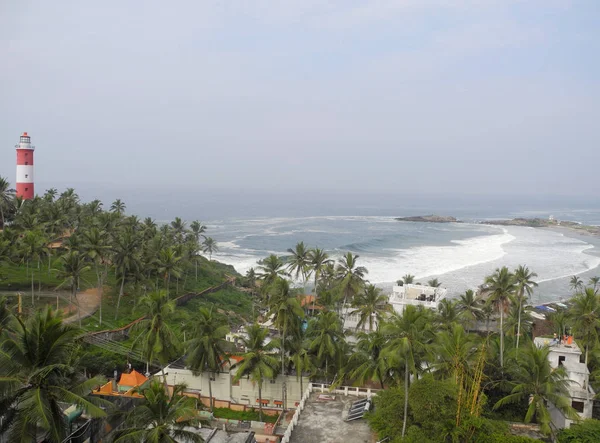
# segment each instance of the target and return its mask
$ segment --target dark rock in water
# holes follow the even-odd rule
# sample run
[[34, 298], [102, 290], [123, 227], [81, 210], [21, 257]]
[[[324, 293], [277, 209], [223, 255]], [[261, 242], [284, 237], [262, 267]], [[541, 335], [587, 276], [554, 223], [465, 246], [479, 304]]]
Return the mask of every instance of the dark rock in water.
[[455, 217], [448, 216], [430, 215], [421, 216], [399, 217], [394, 219], [398, 221], [419, 222], [440, 223], [448, 223], [459, 222]]

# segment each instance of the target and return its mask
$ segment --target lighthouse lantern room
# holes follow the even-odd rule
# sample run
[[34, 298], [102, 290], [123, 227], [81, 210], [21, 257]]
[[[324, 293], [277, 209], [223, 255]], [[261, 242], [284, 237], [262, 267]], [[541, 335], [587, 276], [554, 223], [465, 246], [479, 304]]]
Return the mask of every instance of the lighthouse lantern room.
[[16, 195], [25, 199], [32, 199], [34, 196], [34, 153], [35, 147], [31, 145], [30, 137], [26, 131], [20, 137], [19, 144], [16, 145], [17, 159], [16, 184]]

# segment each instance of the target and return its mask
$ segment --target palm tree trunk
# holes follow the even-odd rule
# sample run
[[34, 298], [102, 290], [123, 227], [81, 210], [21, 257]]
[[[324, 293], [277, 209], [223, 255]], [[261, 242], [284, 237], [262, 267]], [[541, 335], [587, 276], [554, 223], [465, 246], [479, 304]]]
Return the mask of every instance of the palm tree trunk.
[[198, 261], [196, 257], [195, 259], [195, 273], [196, 283], [198, 280]]
[[167, 299], [169, 299], [169, 295], [170, 281], [170, 272], [168, 272], [167, 275], [166, 289], [167, 293]]
[[518, 358], [518, 352], [520, 335], [521, 327], [521, 317], [522, 301], [522, 297], [520, 297], [519, 300], [518, 319], [517, 331], [516, 346], [516, 354]]
[[502, 369], [503, 367], [503, 361], [504, 341], [503, 320], [503, 316], [504, 312], [503, 306], [500, 306], [500, 365]]
[[124, 283], [125, 279], [125, 277], [123, 274], [122, 279], [120, 289], [118, 296], [118, 298], [115, 316], [115, 322], [118, 318], [118, 313], [121, 299], [123, 292]]
[[263, 422], [262, 421], [262, 383], [260, 382], [258, 383], [259, 397], [259, 421]]
[[209, 398], [210, 410], [212, 413], [214, 409], [214, 405], [212, 391], [211, 376], [212, 376], [209, 372], [209, 378], [208, 382], [209, 390]]
[[98, 294], [99, 300], [99, 324], [102, 325], [102, 280], [100, 272], [98, 263], [96, 263], [97, 285]]
[[33, 307], [34, 305], [34, 273], [32, 268], [31, 275], [31, 301]]
[[408, 403], [409, 376], [408, 358], [407, 360], [406, 358], [405, 365], [405, 372], [404, 395], [404, 407], [403, 418], [402, 437], [406, 436], [405, 435], [407, 419]]
[[285, 328], [283, 328], [282, 333], [281, 353], [281, 360], [282, 370], [281, 372], [283, 376], [285, 376], [285, 372], [284, 357], [285, 353], [284, 349], [285, 337]]
[[77, 305], [78, 321], [79, 326], [81, 329], [81, 308], [77, 295], [77, 289], [75, 288], [74, 296], [76, 305]]

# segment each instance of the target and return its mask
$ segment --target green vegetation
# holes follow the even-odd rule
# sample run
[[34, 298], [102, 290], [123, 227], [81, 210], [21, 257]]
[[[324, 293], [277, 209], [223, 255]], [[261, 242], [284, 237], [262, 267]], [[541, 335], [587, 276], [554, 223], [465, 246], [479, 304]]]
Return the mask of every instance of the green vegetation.
[[226, 408], [214, 408], [213, 413], [216, 418], [244, 421], [261, 421], [269, 423], [275, 423], [279, 417], [275, 415], [263, 415], [261, 420], [259, 412], [258, 412], [253, 409], [246, 411], [236, 411]]
[[[240, 338], [234, 381], [246, 376], [256, 385], [260, 408], [242, 413], [215, 409], [216, 416], [240, 419], [262, 419], [262, 387], [280, 374], [304, 375], [324, 384], [381, 387], [368, 420], [380, 439], [395, 442], [505, 441], [526, 442], [527, 438], [510, 436], [506, 419], [538, 424], [543, 434], [552, 435], [548, 409], [550, 402], [570, 418], [577, 418], [568, 397], [566, 375], [562, 368], [551, 370], [547, 349], [539, 349], [532, 343], [527, 301], [533, 295], [535, 274], [526, 267], [496, 269], [476, 292], [468, 291], [455, 300], [441, 300], [436, 311], [410, 305], [401, 313], [393, 312], [378, 288], [370, 285], [358, 255], [347, 253], [334, 262], [324, 250], [308, 248], [303, 242], [289, 249], [290, 257], [268, 256], [242, 278], [230, 267], [210, 260], [217, 247], [200, 222], [187, 223], [178, 218], [163, 226], [125, 214], [125, 204], [117, 199], [107, 213], [100, 202], [81, 203], [71, 189], [56, 198], [56, 191], [26, 202], [0, 198], [5, 222], [0, 238], [0, 271], [5, 286], [25, 292], [22, 302], [34, 306], [15, 318], [14, 301], [0, 303], [0, 401], [4, 406], [4, 432], [28, 432], [58, 443], [67, 431], [57, 403], [75, 403], [93, 415], [103, 415], [87, 394], [102, 381], [88, 376], [110, 374], [115, 367], [122, 369], [129, 358], [140, 371], [159, 369], [184, 356], [195, 374], [216, 372], [227, 359], [228, 343], [223, 340], [230, 326], [244, 324], [246, 334]], [[183, 423], [196, 424], [195, 402], [181, 395], [186, 388], [177, 386], [171, 397], [164, 388], [167, 379], [161, 376], [139, 389], [145, 399], [129, 414], [117, 441], [128, 441], [135, 435], [158, 440], [179, 434]], [[600, 381], [600, 300], [597, 292], [600, 279], [591, 279], [587, 287], [579, 278], [571, 280], [575, 295], [569, 307], [552, 314], [553, 327], [560, 336], [570, 329], [585, 354], [595, 389]], [[53, 310], [34, 311], [43, 304], [40, 289], [60, 289], [75, 307], [67, 315], [80, 314], [80, 326], [65, 323]], [[127, 338], [99, 347], [83, 343], [86, 332], [119, 327], [141, 318]], [[85, 288], [97, 294], [98, 311], [86, 319], [76, 306]], [[314, 296], [309, 307], [289, 280], [290, 275], [305, 283], [315, 281]], [[186, 296], [235, 279], [236, 284], [195, 298]], [[359, 317], [359, 326], [353, 330], [344, 329], [344, 317], [350, 313]], [[595, 422], [586, 422], [573, 429], [583, 435], [595, 431]], [[253, 321], [271, 319], [275, 333]], [[487, 323], [487, 333], [473, 332], [482, 319]], [[398, 283], [409, 284], [415, 279], [408, 273]], [[56, 299], [47, 297], [46, 304], [54, 305]], [[440, 282], [433, 278], [428, 284], [438, 286]], [[209, 258], [197, 255], [204, 248]]]
[[600, 420], [589, 419], [581, 422], [581, 423], [573, 425], [570, 429], [561, 430], [558, 434], [558, 443], [594, 443], [598, 441], [600, 437]]

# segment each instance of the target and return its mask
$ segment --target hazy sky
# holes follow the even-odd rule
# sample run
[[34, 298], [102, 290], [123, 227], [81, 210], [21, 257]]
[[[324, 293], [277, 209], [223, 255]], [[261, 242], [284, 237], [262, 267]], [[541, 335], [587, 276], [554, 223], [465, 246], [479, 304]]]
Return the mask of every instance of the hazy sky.
[[29, 131], [36, 146], [36, 180], [43, 185], [143, 186], [252, 190], [324, 189], [328, 191], [396, 191], [404, 193], [466, 193], [597, 194], [600, 187], [600, 0], [395, 0], [115, 1], [47, 1], [5, 0], [0, 3], [0, 174], [14, 181], [15, 146], [21, 131]]

